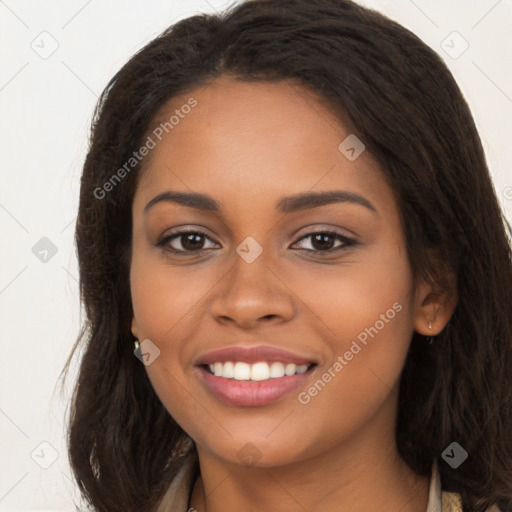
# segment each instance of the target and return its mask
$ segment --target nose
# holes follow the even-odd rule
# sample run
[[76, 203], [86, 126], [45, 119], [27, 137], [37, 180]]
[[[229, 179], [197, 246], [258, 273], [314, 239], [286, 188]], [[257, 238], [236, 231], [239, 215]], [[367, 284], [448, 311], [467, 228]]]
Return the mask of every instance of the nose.
[[294, 316], [296, 309], [294, 295], [284, 277], [277, 269], [276, 265], [269, 266], [263, 252], [257, 259], [249, 263], [236, 254], [233, 266], [216, 289], [216, 294], [211, 305], [211, 313], [217, 322], [225, 324], [233, 324], [244, 329], [252, 329], [263, 323], [281, 323], [290, 320]]

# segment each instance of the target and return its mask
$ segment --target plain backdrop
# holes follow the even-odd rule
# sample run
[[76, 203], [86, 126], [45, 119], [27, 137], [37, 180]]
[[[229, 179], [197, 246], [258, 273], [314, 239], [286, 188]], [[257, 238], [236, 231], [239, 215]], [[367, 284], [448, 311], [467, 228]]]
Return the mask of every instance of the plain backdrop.
[[[65, 415], [70, 388], [61, 396], [54, 386], [81, 325], [76, 260], [73, 240], [81, 167], [85, 155], [89, 125], [97, 97], [115, 72], [140, 48], [178, 19], [200, 12], [220, 11], [230, 3], [219, 0], [116, 1], [96, 0], [34, 1], [0, 0], [0, 159], [0, 326], [2, 354], [0, 361], [0, 511], [74, 511], [77, 492], [71, 480], [64, 438]], [[480, 131], [498, 196], [509, 219], [512, 211], [512, 0], [368, 0], [359, 2], [380, 11], [412, 30], [446, 60], [470, 105]]]

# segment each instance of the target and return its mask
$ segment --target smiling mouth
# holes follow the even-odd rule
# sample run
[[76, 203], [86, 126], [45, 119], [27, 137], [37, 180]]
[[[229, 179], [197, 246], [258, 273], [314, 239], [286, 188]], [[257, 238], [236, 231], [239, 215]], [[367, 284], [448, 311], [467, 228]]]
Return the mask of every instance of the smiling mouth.
[[201, 380], [208, 390], [220, 400], [233, 406], [242, 407], [256, 407], [269, 405], [284, 398], [298, 388], [304, 387], [318, 365], [315, 363], [299, 365], [277, 361], [271, 362], [259, 361], [251, 364], [246, 362], [236, 361], [228, 361], [199, 365]]
[[259, 382], [279, 378], [292, 376], [302, 374], [306, 372], [316, 365], [314, 363], [301, 365], [297, 365], [293, 363], [277, 362], [270, 363], [262, 361], [251, 364], [244, 362], [225, 361], [201, 366], [212, 375], [216, 377], [222, 377], [228, 379], [233, 379], [239, 381], [252, 381]]
[[270, 345], [243, 346], [239, 345], [228, 345], [224, 347], [198, 356], [193, 364], [199, 371], [196, 375], [201, 383], [212, 396], [219, 400], [232, 406], [243, 407], [255, 407], [268, 405], [281, 401], [298, 389], [306, 385], [316, 372], [320, 362], [310, 355], [296, 353]]

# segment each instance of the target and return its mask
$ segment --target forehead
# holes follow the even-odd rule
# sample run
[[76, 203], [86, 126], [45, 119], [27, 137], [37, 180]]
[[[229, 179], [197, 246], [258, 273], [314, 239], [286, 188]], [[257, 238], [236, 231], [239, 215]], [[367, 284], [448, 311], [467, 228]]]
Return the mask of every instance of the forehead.
[[[145, 161], [137, 193], [148, 199], [166, 189], [203, 192], [219, 198], [221, 205], [228, 202], [242, 206], [253, 202], [259, 206], [268, 201], [274, 205], [277, 197], [313, 190], [347, 189], [377, 197], [386, 185], [377, 163], [366, 151], [355, 160], [350, 162], [338, 147], [352, 132], [349, 122], [342, 122], [314, 92], [297, 83], [289, 81], [271, 82], [245, 82], [221, 77], [210, 84], [173, 98], [161, 111], [149, 129], [156, 143]], [[155, 128], [164, 126], [168, 122], [160, 140], [153, 135]], [[182, 106], [192, 104], [191, 100], [197, 103], [190, 109]]]

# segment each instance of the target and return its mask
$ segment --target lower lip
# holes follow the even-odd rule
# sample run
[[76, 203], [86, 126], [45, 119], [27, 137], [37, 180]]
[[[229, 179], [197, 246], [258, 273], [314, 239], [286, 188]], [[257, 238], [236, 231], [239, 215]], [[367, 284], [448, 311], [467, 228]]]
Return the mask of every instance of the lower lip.
[[220, 377], [215, 376], [202, 367], [199, 367], [203, 380], [210, 391], [223, 401], [232, 405], [253, 407], [268, 405], [280, 399], [302, 385], [310, 376], [312, 368], [302, 374], [298, 374], [277, 378], [273, 378], [263, 381], [245, 381]]

